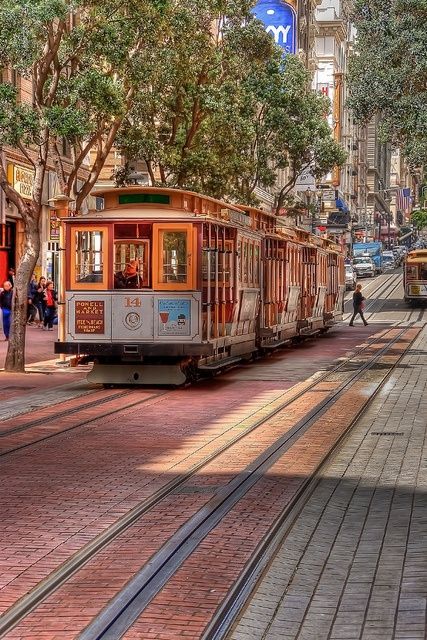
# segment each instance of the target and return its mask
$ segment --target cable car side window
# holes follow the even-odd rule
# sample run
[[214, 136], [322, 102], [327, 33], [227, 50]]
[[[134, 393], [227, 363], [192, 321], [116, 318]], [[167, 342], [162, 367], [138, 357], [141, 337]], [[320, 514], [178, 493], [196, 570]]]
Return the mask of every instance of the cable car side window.
[[194, 255], [197, 246], [196, 229], [192, 224], [166, 222], [153, 224], [153, 288], [160, 290], [186, 290], [192, 288], [196, 276], [197, 256]]
[[161, 281], [164, 283], [173, 283], [171, 282], [184, 283], [187, 281], [187, 231], [164, 231], [162, 235], [162, 268]]
[[103, 231], [97, 230], [89, 230], [87, 231], [79, 230], [75, 232], [75, 245], [76, 249], [75, 264], [75, 279], [76, 283], [102, 283], [104, 271], [103, 256]]

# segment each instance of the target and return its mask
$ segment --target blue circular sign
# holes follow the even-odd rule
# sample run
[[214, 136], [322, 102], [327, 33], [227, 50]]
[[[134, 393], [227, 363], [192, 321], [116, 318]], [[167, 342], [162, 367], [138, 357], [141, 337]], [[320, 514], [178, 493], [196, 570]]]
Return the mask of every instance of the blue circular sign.
[[255, 6], [252, 11], [256, 18], [263, 22], [267, 32], [271, 34], [277, 44], [283, 48], [286, 53], [296, 53], [296, 13], [292, 6], [280, 0], [260, 0]]

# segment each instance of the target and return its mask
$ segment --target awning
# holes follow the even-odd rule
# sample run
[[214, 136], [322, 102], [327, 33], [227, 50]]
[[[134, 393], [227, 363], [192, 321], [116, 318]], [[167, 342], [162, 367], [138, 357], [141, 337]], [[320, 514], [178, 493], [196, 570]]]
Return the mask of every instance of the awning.
[[342, 212], [345, 213], [349, 213], [349, 208], [347, 204], [344, 200], [340, 198], [336, 198], [335, 200], [335, 204], [337, 208], [338, 209]]

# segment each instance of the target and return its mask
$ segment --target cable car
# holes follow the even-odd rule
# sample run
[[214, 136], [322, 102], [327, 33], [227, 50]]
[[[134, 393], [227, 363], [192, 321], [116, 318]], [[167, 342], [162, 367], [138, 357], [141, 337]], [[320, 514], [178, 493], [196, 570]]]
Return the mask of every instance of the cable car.
[[408, 253], [404, 262], [403, 275], [404, 296], [405, 302], [413, 304], [427, 300], [427, 249], [419, 249]]
[[55, 347], [56, 353], [75, 354], [83, 362], [95, 362], [88, 381], [107, 384], [181, 384], [204, 372], [215, 372], [265, 349], [275, 348], [292, 338], [325, 330], [342, 317], [344, 290], [344, 261], [339, 246], [305, 232], [281, 227], [276, 216], [257, 209], [236, 206], [195, 193], [171, 188], [130, 187], [105, 190], [95, 195], [104, 199], [102, 210], [63, 219], [65, 250], [62, 302], [66, 306], [60, 321], [60, 338]]

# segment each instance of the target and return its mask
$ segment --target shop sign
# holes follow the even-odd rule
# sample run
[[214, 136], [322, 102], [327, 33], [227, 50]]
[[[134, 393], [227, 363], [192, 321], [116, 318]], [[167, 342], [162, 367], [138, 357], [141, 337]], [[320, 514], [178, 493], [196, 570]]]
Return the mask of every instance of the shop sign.
[[35, 178], [35, 170], [17, 165], [11, 163], [8, 167], [8, 179], [16, 191], [20, 194], [22, 198], [30, 200], [32, 199], [33, 190]]
[[86, 334], [105, 334], [105, 324], [104, 301], [84, 301], [80, 300], [75, 302], [75, 333]]
[[280, 0], [260, 0], [251, 11], [266, 27], [266, 31], [272, 35], [276, 43], [287, 53], [296, 53], [296, 13], [293, 7], [289, 4]]
[[61, 224], [60, 220], [57, 216], [55, 211], [50, 210], [49, 215], [50, 219], [49, 220], [50, 234], [49, 232], [50, 241], [59, 241], [60, 235], [60, 224]]
[[299, 192], [310, 191], [314, 191], [316, 188], [315, 178], [311, 172], [311, 168], [309, 167], [302, 172], [298, 177], [295, 184], [295, 191]]

